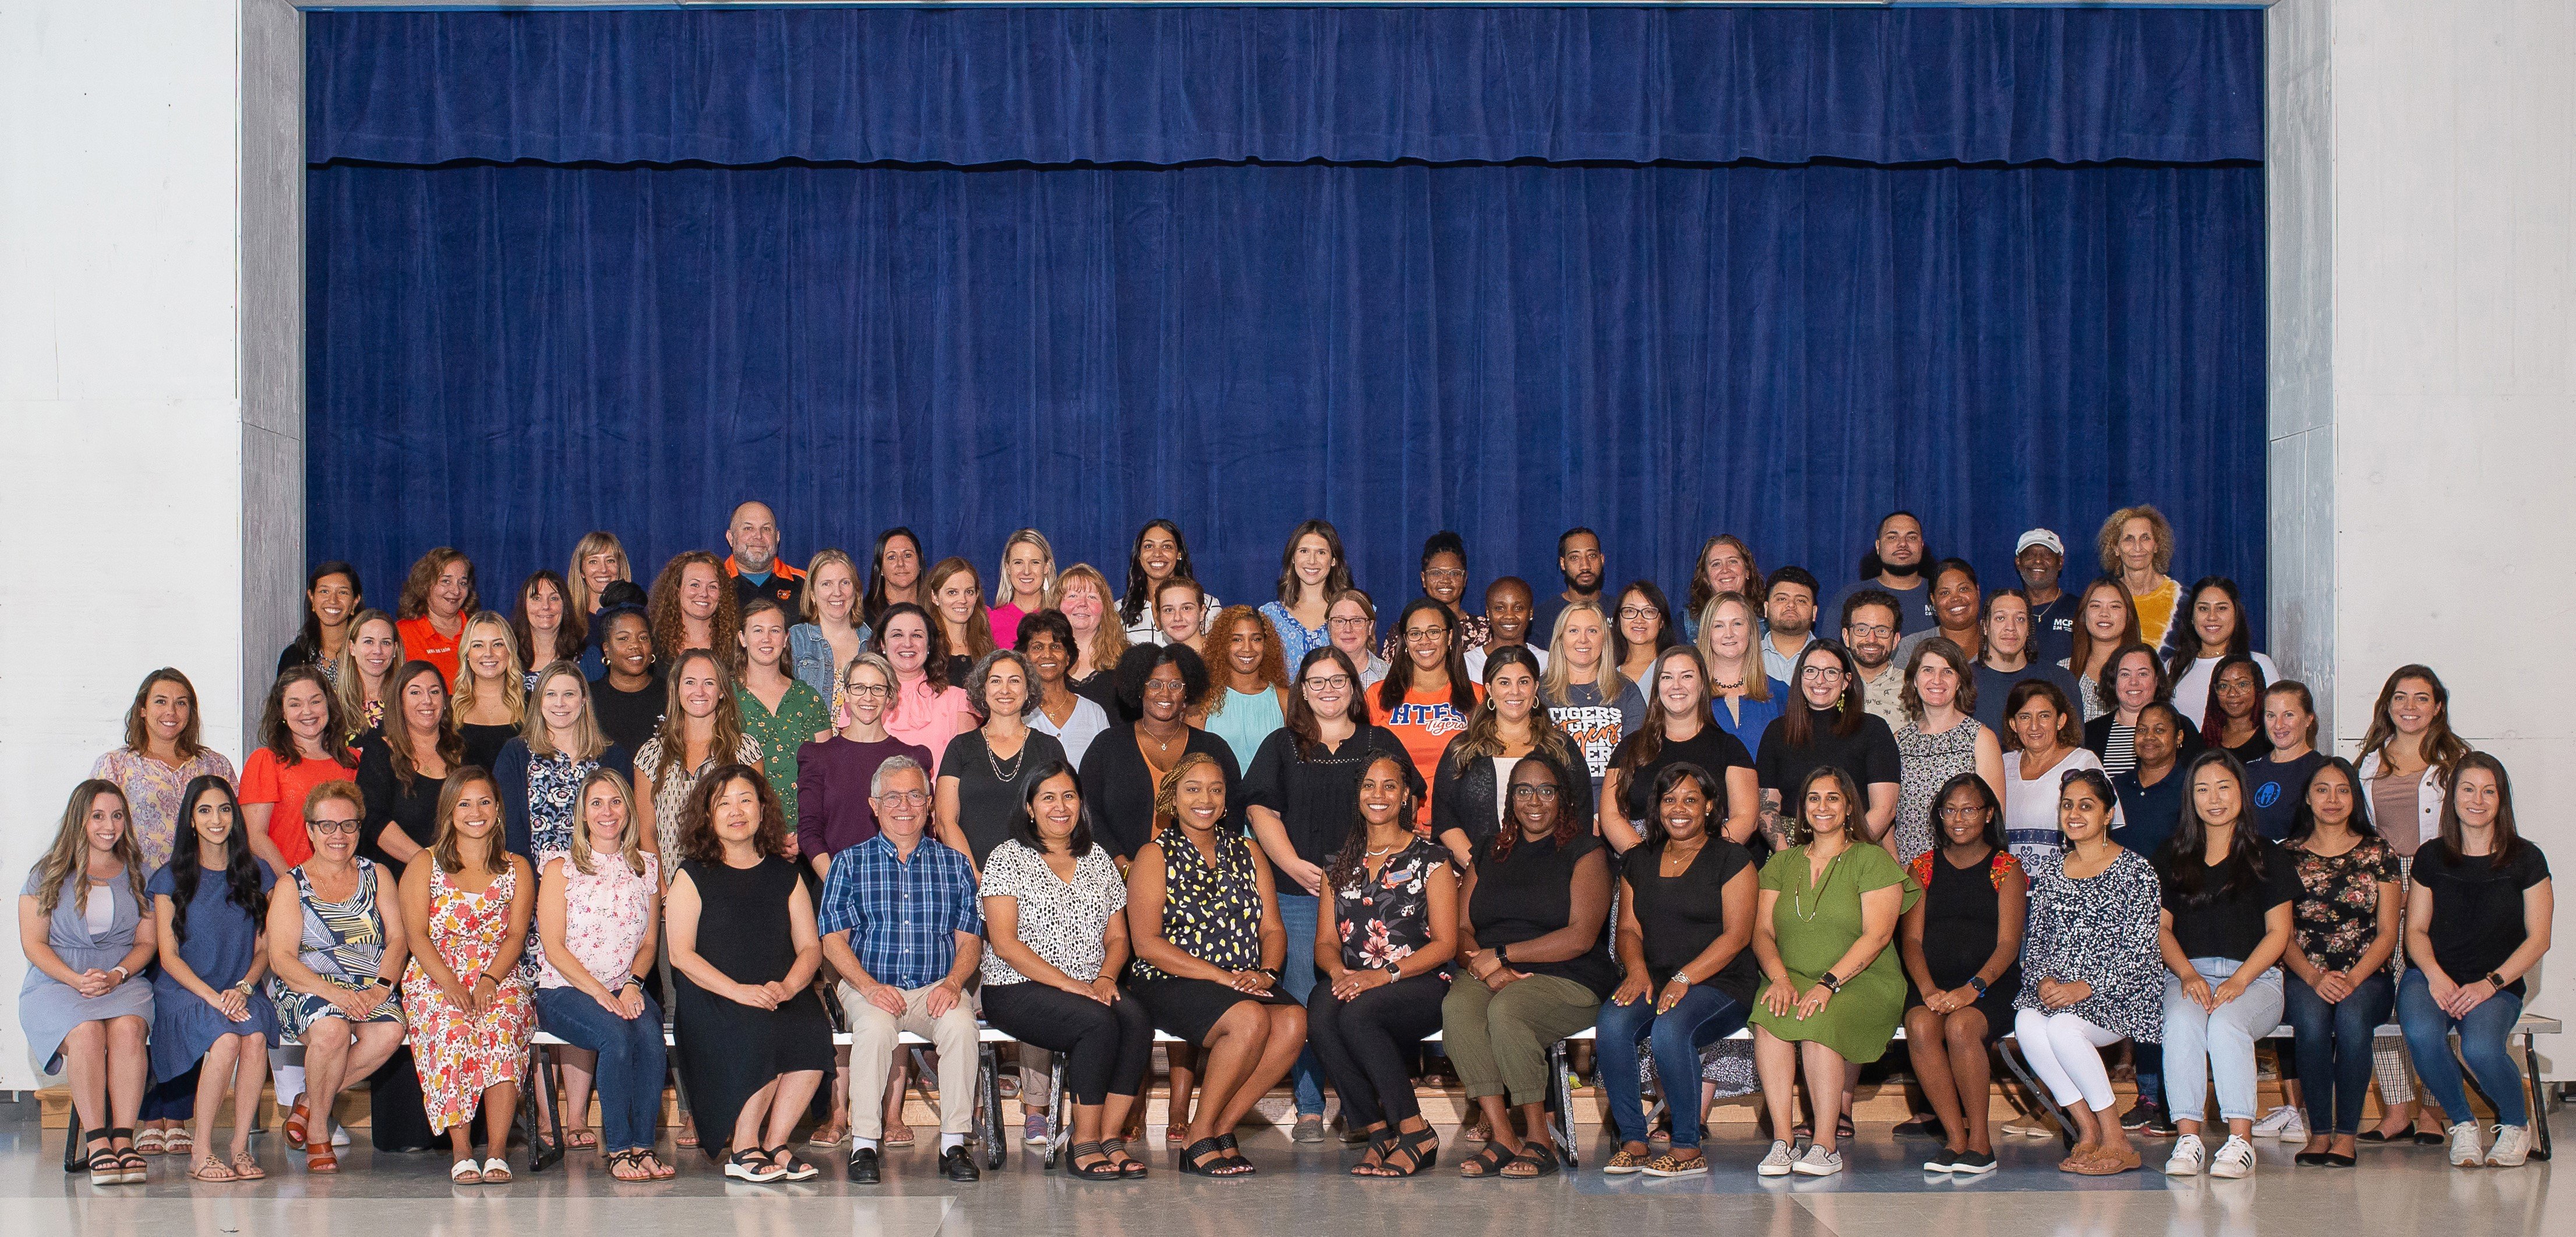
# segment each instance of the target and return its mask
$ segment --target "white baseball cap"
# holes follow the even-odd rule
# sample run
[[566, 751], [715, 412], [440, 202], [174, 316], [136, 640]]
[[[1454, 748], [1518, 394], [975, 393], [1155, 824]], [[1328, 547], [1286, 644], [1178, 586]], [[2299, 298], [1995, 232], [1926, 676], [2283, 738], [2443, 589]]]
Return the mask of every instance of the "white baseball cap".
[[2034, 545], [2042, 545], [2063, 558], [2065, 552], [2063, 545], [2057, 534], [2047, 528], [2034, 528], [2023, 533], [2019, 538], [2014, 552], [2016, 556]]

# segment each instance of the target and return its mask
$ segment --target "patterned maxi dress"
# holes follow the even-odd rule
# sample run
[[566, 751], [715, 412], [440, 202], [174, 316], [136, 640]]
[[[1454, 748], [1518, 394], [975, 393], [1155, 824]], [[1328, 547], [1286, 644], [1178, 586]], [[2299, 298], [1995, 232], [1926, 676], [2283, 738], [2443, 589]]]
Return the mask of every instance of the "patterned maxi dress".
[[[524, 1072], [532, 1025], [530, 984], [516, 969], [500, 981], [492, 1004], [478, 1017], [449, 999], [415, 959], [406, 967], [402, 1001], [411, 1018], [409, 1039], [433, 1133], [471, 1121], [487, 1088], [519, 1080]], [[460, 981], [469, 985], [492, 964], [510, 928], [510, 906], [516, 890], [516, 867], [505, 870], [480, 893], [469, 893], [453, 883], [442, 867], [432, 862], [428, 933], [434, 949]]]

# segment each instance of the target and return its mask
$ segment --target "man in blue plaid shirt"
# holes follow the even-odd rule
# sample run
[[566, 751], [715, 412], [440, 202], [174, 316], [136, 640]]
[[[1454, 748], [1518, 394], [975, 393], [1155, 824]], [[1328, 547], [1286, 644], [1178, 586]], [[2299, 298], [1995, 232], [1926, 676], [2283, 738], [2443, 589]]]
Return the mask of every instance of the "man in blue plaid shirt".
[[939, 1171], [951, 1181], [972, 1181], [981, 1176], [964, 1145], [972, 1123], [979, 1047], [977, 1021], [962, 989], [980, 962], [982, 924], [975, 877], [967, 856], [923, 834], [932, 812], [928, 774], [916, 761], [898, 754], [881, 763], [871, 782], [871, 802], [881, 833], [837, 856], [824, 886], [817, 920], [825, 956], [841, 977], [839, 991], [851, 1031], [850, 1088], [852, 1147], [847, 1175], [852, 1182], [875, 1184], [879, 1179], [885, 1086], [901, 1032], [923, 1036], [937, 1047], [940, 1115]]

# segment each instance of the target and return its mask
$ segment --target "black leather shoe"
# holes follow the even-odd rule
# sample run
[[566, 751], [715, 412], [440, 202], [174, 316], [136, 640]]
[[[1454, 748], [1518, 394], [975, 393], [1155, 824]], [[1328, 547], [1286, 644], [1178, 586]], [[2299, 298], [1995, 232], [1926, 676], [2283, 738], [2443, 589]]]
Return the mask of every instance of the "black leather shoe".
[[959, 1182], [974, 1182], [980, 1180], [981, 1173], [972, 1160], [971, 1154], [967, 1147], [960, 1145], [941, 1153], [939, 1160], [941, 1173], [949, 1180]]
[[847, 1179], [851, 1182], [861, 1184], [878, 1184], [881, 1178], [880, 1153], [876, 1148], [859, 1147], [853, 1149], [848, 1160]]

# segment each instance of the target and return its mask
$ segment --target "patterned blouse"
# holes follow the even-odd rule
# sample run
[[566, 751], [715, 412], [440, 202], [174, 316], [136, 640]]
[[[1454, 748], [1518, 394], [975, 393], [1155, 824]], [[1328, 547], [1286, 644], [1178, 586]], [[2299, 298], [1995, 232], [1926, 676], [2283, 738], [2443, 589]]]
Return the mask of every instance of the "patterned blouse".
[[[639, 775], [655, 777], [653, 800], [656, 833], [661, 854], [677, 854], [681, 818], [689, 795], [699, 780], [719, 763], [717, 755], [711, 751], [707, 760], [695, 769], [674, 768], [665, 775], [662, 768], [663, 746], [658, 733], [635, 753], [634, 769]], [[762, 761], [763, 750], [758, 740], [746, 732], [734, 757], [736, 763], [753, 764]]]
[[1308, 652], [1329, 646], [1330, 642], [1328, 627], [1307, 629], [1286, 605], [1273, 600], [1260, 606], [1258, 611], [1270, 624], [1281, 645], [1284, 665], [1293, 668], [1299, 666]]
[[1910, 865], [1933, 848], [1936, 833], [1931, 822], [1935, 796], [1950, 777], [1975, 772], [1977, 738], [1986, 728], [1971, 716], [1939, 734], [1925, 734], [1914, 721], [1906, 721], [1895, 733], [1901, 772], [1899, 804], [1892, 826], [1899, 860]]
[[803, 682], [791, 679], [777, 711], [773, 713], [746, 687], [737, 685], [734, 692], [746, 735], [758, 741], [765, 753], [764, 771], [780, 799], [786, 820], [792, 828], [798, 817], [796, 758], [799, 748], [830, 728], [831, 716], [820, 695]]
[[[1241, 835], [1223, 834], [1217, 839], [1217, 861], [1212, 867], [1177, 825], [1166, 827], [1153, 838], [1165, 860], [1165, 900], [1160, 927], [1164, 939], [1194, 957], [1229, 971], [1251, 970], [1261, 965], [1260, 930], [1265, 906], [1258, 888], [1256, 857], [1250, 844]], [[1136, 982], [1172, 978], [1139, 958], [1134, 965]]]
[[1361, 872], [1358, 879], [1334, 889], [1334, 911], [1342, 946], [1344, 968], [1382, 970], [1428, 945], [1432, 938], [1426, 878], [1450, 861], [1448, 848], [1426, 837], [1416, 836], [1409, 845], [1386, 859], [1374, 881]]
[[128, 746], [104, 754], [96, 761], [90, 776], [115, 783], [123, 790], [133, 831], [143, 854], [145, 871], [156, 871], [169, 863], [177, 834], [180, 799], [188, 782], [201, 775], [215, 775], [238, 785], [235, 767], [228, 759], [210, 748], [174, 767]]
[[2298, 948], [2315, 965], [2324, 970], [2341, 971], [2353, 968], [2377, 936], [2379, 884], [2401, 882], [2400, 867], [2394, 851], [2385, 840], [2369, 836], [2340, 856], [2324, 857], [2302, 848], [2289, 848], [2299, 889], [2293, 908]]
[[[2080, 880], [2065, 875], [2063, 854], [2044, 854], [2024, 859], [2030, 883], [2027, 928], [2022, 960], [2023, 984], [2014, 1008], [2073, 1014], [2096, 1027], [2146, 1043], [2161, 1043], [2165, 972], [2158, 945], [2162, 884], [2152, 863], [2134, 851], [2122, 849], [2101, 874]], [[2093, 991], [2086, 999], [2060, 1010], [2047, 1010], [2038, 997], [2039, 983], [2048, 980], [2088, 982]]]
[[[565, 902], [564, 947], [596, 981], [613, 991], [624, 984], [648, 926], [652, 904], [660, 892], [658, 855], [642, 852], [644, 870], [640, 875], [616, 854], [593, 854], [591, 874], [579, 872], [568, 853], [561, 855], [557, 877], [562, 883]], [[542, 988], [568, 987], [568, 982], [552, 961], [540, 954], [535, 983]]]
[[[1077, 861], [1071, 882], [1058, 877], [1042, 855], [1019, 840], [1011, 839], [998, 844], [986, 858], [980, 892], [984, 898], [1007, 896], [1016, 900], [1016, 936], [1044, 961], [1075, 981], [1087, 981], [1097, 976], [1105, 958], [1104, 935], [1111, 918], [1127, 906], [1127, 889], [1107, 848], [1096, 843]], [[988, 986], [1027, 982], [1026, 977], [988, 947], [979, 963], [983, 983]]]
[[527, 815], [531, 855], [540, 865], [547, 857], [569, 851], [575, 826], [577, 801], [580, 786], [602, 763], [597, 759], [578, 759], [568, 753], [559, 752], [549, 757], [530, 756], [527, 767]]

